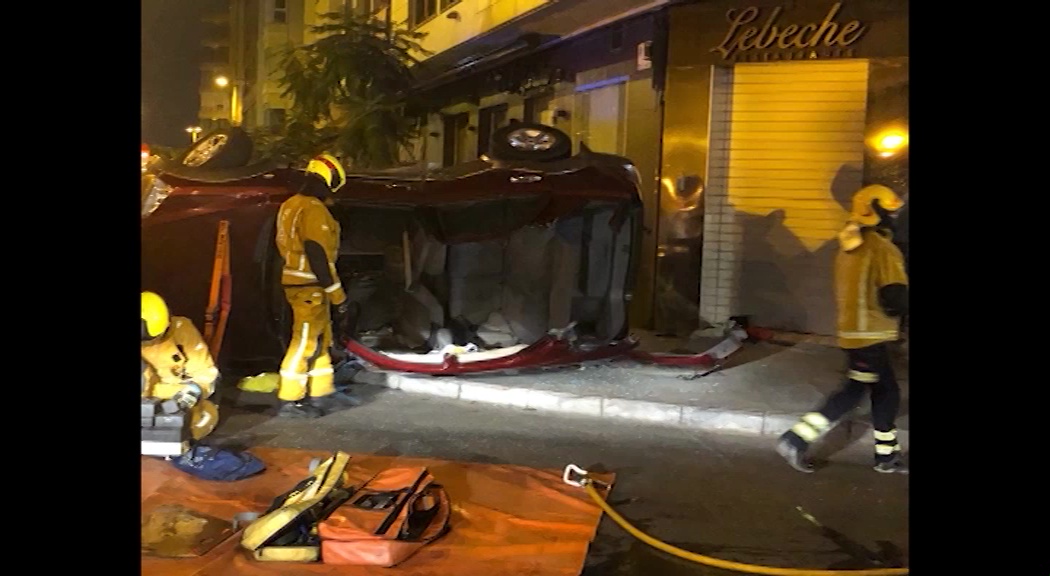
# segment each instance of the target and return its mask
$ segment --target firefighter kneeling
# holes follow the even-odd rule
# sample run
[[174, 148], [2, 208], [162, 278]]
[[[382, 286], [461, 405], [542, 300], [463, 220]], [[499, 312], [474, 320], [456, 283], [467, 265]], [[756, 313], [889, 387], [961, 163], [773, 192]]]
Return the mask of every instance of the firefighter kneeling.
[[835, 286], [838, 308], [838, 344], [847, 354], [849, 363], [848, 378], [844, 385], [827, 399], [819, 410], [805, 414], [800, 421], [780, 437], [777, 450], [796, 469], [805, 472], [814, 471], [805, 456], [809, 447], [833, 427], [834, 423], [858, 406], [866, 389], [870, 389], [875, 443], [875, 470], [884, 473], [907, 473], [907, 467], [902, 463], [895, 425], [901, 395], [893, 369], [887, 344], [898, 340], [900, 317], [907, 312], [907, 277], [902, 253], [892, 242], [892, 215], [903, 206], [903, 201], [888, 187], [873, 184], [862, 189], [854, 197], [849, 222], [839, 235], [840, 249], [835, 260]]
[[142, 397], [168, 401], [168, 412], [182, 411], [187, 413], [190, 421], [190, 431], [194, 440], [199, 440], [213, 431], [218, 421], [217, 407], [207, 399], [214, 393], [219, 373], [209, 350], [200, 333], [188, 318], [170, 315], [167, 305], [160, 296], [152, 292], [143, 292], [141, 296], [142, 316], [141, 354], [143, 367], [142, 380]]

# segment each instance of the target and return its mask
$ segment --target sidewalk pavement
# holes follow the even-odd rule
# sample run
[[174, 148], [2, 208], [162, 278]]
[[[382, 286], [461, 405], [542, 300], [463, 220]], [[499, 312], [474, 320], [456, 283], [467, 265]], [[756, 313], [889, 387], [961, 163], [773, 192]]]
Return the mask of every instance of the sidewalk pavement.
[[[766, 343], [749, 343], [727, 360], [731, 361], [723, 370], [692, 380], [679, 378], [694, 371], [645, 365], [623, 361], [528, 374], [504, 375], [434, 376], [391, 373], [371, 381], [406, 392], [431, 395], [472, 402], [593, 417], [621, 419], [625, 421], [724, 432], [776, 436], [787, 430], [806, 412], [819, 406], [824, 397], [842, 384], [846, 362], [840, 350], [805, 339], [788, 346]], [[850, 438], [873, 443], [870, 432], [870, 402], [866, 396], [858, 410], [839, 426]], [[897, 422], [900, 440], [907, 446], [908, 432], [907, 400], [908, 390], [906, 364], [896, 370], [902, 393], [901, 411]], [[732, 362], [739, 357], [744, 363]]]

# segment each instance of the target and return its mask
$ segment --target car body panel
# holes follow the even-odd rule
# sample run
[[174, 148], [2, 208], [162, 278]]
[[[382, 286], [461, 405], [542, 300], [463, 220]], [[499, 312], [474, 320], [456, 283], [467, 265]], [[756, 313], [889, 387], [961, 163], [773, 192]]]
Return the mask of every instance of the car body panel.
[[[569, 159], [543, 163], [503, 163], [481, 160], [443, 170], [412, 173], [390, 171], [348, 175], [347, 184], [332, 197], [332, 211], [343, 223], [345, 238], [374, 239], [371, 247], [348, 246], [340, 258], [401, 251], [398, 227], [404, 227], [407, 259], [423, 254], [420, 242], [439, 246], [446, 258], [468, 253], [477, 246], [521, 245], [493, 257], [507, 259], [528, 252], [527, 240], [542, 231], [575, 260], [566, 260], [562, 267], [589, 262], [593, 271], [555, 281], [549, 288], [560, 312], [544, 316], [549, 305], [527, 289], [514, 297], [538, 303], [538, 321], [527, 332], [527, 346], [537, 343], [550, 325], [563, 325], [581, 315], [589, 319], [585, 323], [609, 341], [627, 341], [626, 307], [633, 281], [641, 207], [636, 173], [627, 158], [586, 152]], [[273, 224], [279, 206], [301, 183], [303, 172], [264, 163], [242, 168], [208, 172], [180, 167], [156, 175], [171, 191], [142, 221], [142, 290], [155, 290], [166, 298], [174, 313], [184, 315], [201, 325], [206, 310], [219, 221], [229, 221], [232, 302], [221, 362], [260, 362], [265, 367], [282, 357], [285, 336], [281, 327], [288, 313], [279, 288], [280, 261], [274, 257]], [[469, 279], [452, 278], [449, 285], [468, 295], [489, 285]], [[410, 301], [408, 284], [395, 285], [401, 302]], [[437, 290], [440, 307], [447, 313], [447, 295]], [[425, 269], [414, 269], [416, 281], [426, 280]], [[409, 230], [423, 240], [411, 245]], [[513, 274], [514, 262], [508, 263], [506, 274]], [[582, 257], [578, 248], [593, 245]], [[566, 362], [573, 355], [559, 350]]]

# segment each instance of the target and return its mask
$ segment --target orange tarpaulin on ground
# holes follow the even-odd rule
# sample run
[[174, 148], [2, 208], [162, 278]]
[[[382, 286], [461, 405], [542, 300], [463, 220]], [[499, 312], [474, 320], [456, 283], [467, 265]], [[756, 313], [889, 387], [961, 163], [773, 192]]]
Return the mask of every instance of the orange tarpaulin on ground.
[[[438, 482], [446, 487], [453, 507], [450, 532], [395, 568], [342, 566], [307, 563], [256, 562], [240, 545], [240, 531], [200, 558], [172, 559], [142, 556], [142, 573], [149, 576], [193, 576], [325, 574], [408, 576], [456, 575], [461, 576], [497, 575], [576, 576], [581, 573], [589, 543], [594, 537], [602, 512], [583, 489], [564, 484], [560, 471], [531, 469], [525, 467], [353, 454], [347, 471], [356, 487], [379, 471], [390, 466], [427, 466]], [[242, 512], [264, 512], [276, 497], [310, 475], [309, 464], [314, 457], [327, 458], [332, 452], [295, 450], [263, 447], [250, 450], [267, 464], [267, 470], [255, 477], [235, 482], [213, 482], [201, 480], [175, 469], [169, 462], [154, 458], [142, 457], [142, 511], [144, 516], [163, 504], [179, 504], [200, 513], [227, 520]], [[611, 486], [613, 475], [592, 475]]]

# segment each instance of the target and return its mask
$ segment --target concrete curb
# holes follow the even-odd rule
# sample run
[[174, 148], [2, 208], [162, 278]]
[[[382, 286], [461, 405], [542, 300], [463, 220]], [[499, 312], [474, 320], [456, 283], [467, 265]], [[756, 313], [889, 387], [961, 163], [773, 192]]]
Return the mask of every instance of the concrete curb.
[[[733, 410], [595, 396], [578, 396], [566, 393], [539, 389], [519, 388], [489, 383], [403, 374], [387, 373], [386, 378], [375, 384], [415, 394], [424, 394], [457, 400], [530, 410], [639, 422], [648, 424], [706, 431], [767, 436], [778, 436], [795, 424], [802, 414]], [[864, 415], [844, 423], [849, 437], [857, 437], [861, 443], [874, 444], [873, 436], [867, 432], [871, 426], [864, 422]], [[903, 428], [898, 431], [899, 440], [907, 446], [909, 432]]]

